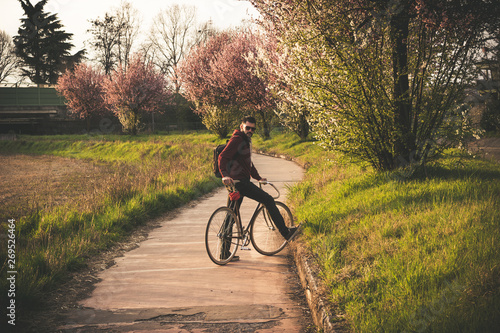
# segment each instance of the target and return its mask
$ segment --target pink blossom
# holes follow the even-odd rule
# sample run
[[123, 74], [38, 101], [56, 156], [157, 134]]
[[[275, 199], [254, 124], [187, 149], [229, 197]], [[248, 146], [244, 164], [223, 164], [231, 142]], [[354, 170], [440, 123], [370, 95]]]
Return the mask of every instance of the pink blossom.
[[102, 114], [109, 108], [104, 99], [104, 89], [103, 85], [104, 79], [104, 75], [87, 64], [82, 63], [76, 66], [74, 71], [67, 71], [59, 78], [56, 90], [63, 95], [66, 100], [69, 111], [78, 117], [82, 118], [86, 118], [93, 114]]

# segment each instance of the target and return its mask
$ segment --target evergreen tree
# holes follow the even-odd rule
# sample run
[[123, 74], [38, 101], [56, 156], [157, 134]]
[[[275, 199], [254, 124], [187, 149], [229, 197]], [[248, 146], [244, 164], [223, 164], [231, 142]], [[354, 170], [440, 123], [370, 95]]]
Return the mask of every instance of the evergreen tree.
[[44, 7], [48, 0], [42, 0], [33, 6], [29, 0], [19, 0], [24, 11], [26, 17], [21, 19], [21, 25], [18, 31], [18, 35], [14, 37], [16, 53], [20, 58], [23, 66], [22, 71], [22, 75], [29, 78], [33, 83], [40, 84], [56, 84], [58, 78], [64, 70], [81, 61], [86, 51], [82, 50], [71, 56], [69, 51], [74, 46], [70, 41], [73, 35], [62, 30], [63, 26], [58, 18], [56, 14], [51, 14], [44, 12]]

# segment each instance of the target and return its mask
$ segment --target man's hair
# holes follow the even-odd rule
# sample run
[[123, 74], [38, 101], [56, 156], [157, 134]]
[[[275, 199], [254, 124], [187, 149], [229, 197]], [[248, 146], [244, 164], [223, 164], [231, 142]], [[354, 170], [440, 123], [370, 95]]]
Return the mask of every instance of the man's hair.
[[256, 124], [256, 119], [252, 116], [246, 116], [242, 118], [242, 122], [243, 124], [247, 122], [251, 123]]

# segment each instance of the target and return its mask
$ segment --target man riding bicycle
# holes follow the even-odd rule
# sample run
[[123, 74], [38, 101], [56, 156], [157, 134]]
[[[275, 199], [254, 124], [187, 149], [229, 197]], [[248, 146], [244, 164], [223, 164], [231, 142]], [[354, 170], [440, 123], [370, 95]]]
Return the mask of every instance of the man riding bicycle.
[[223, 183], [227, 186], [234, 186], [241, 196], [237, 205], [239, 205], [245, 196], [263, 204], [266, 208], [279, 231], [282, 236], [288, 241], [294, 238], [298, 232], [298, 227], [288, 228], [285, 223], [276, 205], [273, 197], [250, 181], [250, 177], [263, 182], [268, 181], [261, 177], [255, 167], [251, 159], [251, 149], [252, 147], [251, 138], [256, 129], [256, 121], [254, 117], [247, 116], [242, 119], [239, 130], [235, 130], [224, 150], [220, 153], [218, 161]]

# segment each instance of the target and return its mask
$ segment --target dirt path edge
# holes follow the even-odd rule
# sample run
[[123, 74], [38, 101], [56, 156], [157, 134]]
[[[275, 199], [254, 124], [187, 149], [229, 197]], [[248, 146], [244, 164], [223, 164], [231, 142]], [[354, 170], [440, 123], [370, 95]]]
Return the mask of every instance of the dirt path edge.
[[317, 279], [313, 273], [313, 269], [308, 261], [308, 256], [307, 251], [303, 248], [301, 244], [293, 243], [292, 247], [291, 247], [298, 273], [313, 320], [316, 327], [326, 333], [337, 332], [339, 331], [334, 326], [332, 317], [324, 299], [324, 294], [319, 286]]

